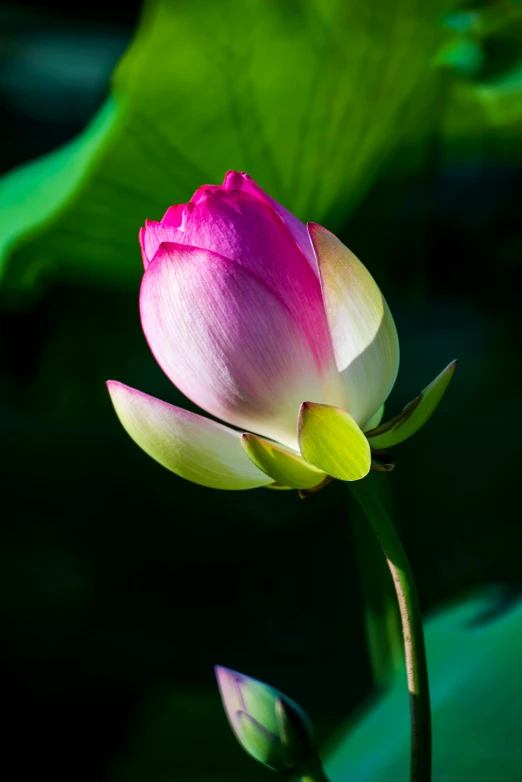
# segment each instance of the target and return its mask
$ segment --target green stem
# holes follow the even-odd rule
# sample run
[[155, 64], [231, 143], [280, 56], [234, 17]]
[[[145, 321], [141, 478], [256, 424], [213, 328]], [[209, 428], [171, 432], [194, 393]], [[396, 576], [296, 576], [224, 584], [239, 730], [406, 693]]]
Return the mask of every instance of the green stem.
[[372, 490], [370, 477], [350, 484], [353, 494], [371, 524], [385, 556], [392, 576], [399, 605], [403, 634], [408, 685], [410, 696], [411, 734], [411, 757], [410, 778], [412, 782], [429, 782], [431, 778], [431, 723], [429, 685], [424, 637], [419, 601], [414, 578], [407, 557], [397, 533], [389, 517]]
[[301, 773], [297, 775], [301, 782], [330, 782], [330, 781], [325, 772], [320, 759], [318, 755], [316, 755], [305, 762], [307, 764], [300, 769]]
[[315, 772], [301, 777], [301, 782], [330, 782], [329, 778], [326, 775], [322, 766], [315, 771]]

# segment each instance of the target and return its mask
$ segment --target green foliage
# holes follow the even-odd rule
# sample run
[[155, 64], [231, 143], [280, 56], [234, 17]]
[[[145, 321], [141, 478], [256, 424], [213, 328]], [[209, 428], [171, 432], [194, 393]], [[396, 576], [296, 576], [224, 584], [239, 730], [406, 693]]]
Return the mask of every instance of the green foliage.
[[366, 0], [307, 0], [301, 4], [202, 0], [196, 4], [160, 0], [147, 4], [138, 33], [115, 73], [112, 96], [88, 129], [70, 145], [8, 175], [0, 185], [0, 267], [4, 288], [12, 297], [52, 278], [95, 280], [113, 286], [136, 286], [140, 272], [137, 232], [146, 217], [159, 219], [169, 204], [186, 201], [200, 184], [221, 182], [226, 169], [246, 169], [269, 193], [298, 215], [337, 227], [368, 189], [386, 159], [400, 143], [406, 148], [413, 133], [422, 139], [440, 73], [430, 62], [445, 33], [438, 21], [446, 0], [415, 0], [368, 4]]
[[452, 73], [455, 77], [446, 98], [441, 127], [442, 137], [446, 155], [473, 158], [487, 143], [488, 155], [502, 159], [520, 157], [520, 125], [522, 118], [522, 4], [516, 0], [478, 3], [472, 10], [448, 14], [444, 24], [453, 34], [441, 47], [434, 58], [434, 64]]
[[[519, 739], [519, 730], [522, 723], [522, 685], [519, 671], [522, 652], [522, 602], [512, 603], [500, 594], [468, 601], [442, 612], [426, 623], [426, 640], [431, 683], [434, 739], [434, 782], [470, 780], [474, 782], [516, 782], [522, 776], [522, 744]], [[401, 681], [339, 734], [325, 766], [332, 782], [371, 782], [381, 780], [400, 782], [408, 778], [409, 750], [409, 713], [406, 681]]]
[[134, 728], [132, 741], [128, 752], [115, 763], [109, 782], [141, 782], [145, 779], [155, 782], [166, 782], [173, 778], [193, 782], [242, 782], [247, 779], [253, 782], [270, 779], [270, 771], [253, 761], [239, 746], [226, 720], [217, 690], [211, 695], [207, 691], [174, 687], [171, 681], [167, 680], [149, 694]]
[[[511, 603], [499, 594], [470, 599], [441, 612], [426, 622], [427, 648], [431, 673], [434, 733], [434, 781], [518, 782], [522, 773], [522, 745], [519, 740], [519, 730], [522, 719], [522, 687], [519, 674], [519, 663], [522, 652], [522, 603]], [[112, 782], [131, 782], [146, 777], [153, 782], [169, 778], [169, 773], [188, 780], [224, 780], [268, 778], [247, 756], [240, 752], [224, 718], [220, 719], [218, 696], [210, 697], [197, 692], [186, 694], [164, 682], [147, 700], [134, 734], [133, 748], [114, 770]], [[371, 782], [375, 781], [402, 782], [408, 778], [409, 750], [409, 712], [406, 682], [401, 680], [386, 694], [367, 706], [338, 731], [323, 752], [327, 774], [333, 782]]]
[[[96, 256], [85, 235], [81, 241], [80, 224], [75, 222], [74, 200], [97, 165], [104, 146], [108, 146], [118, 126], [118, 108], [114, 99], [109, 99], [83, 134], [57, 150], [6, 175], [0, 184], [0, 257], [6, 265], [0, 265], [0, 281], [9, 270], [8, 282], [11, 287], [20, 292], [31, 290], [44, 276], [60, 274], [60, 265], [68, 252], [73, 254], [69, 261], [78, 264], [96, 262]], [[7, 260], [13, 252], [17, 260], [7, 267]], [[116, 240], [107, 234], [107, 241], [113, 245]]]

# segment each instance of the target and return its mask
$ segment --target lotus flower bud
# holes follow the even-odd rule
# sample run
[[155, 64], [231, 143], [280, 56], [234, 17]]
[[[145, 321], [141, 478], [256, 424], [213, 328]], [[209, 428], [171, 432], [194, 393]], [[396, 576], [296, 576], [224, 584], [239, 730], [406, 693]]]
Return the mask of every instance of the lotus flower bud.
[[204, 486], [232, 491], [262, 487], [297, 489], [303, 497], [322, 488], [333, 479], [351, 481], [363, 479], [370, 470], [390, 470], [394, 463], [387, 450], [414, 434], [433, 414], [454, 372], [453, 362], [397, 416], [383, 423], [384, 403], [394, 385], [399, 363], [399, 344], [393, 318], [380, 290], [367, 269], [333, 234], [315, 223], [304, 224], [275, 201], [245, 173], [229, 171], [222, 185], [200, 186], [189, 203], [170, 206], [160, 222], [147, 221], [140, 234], [145, 269], [139, 297], [142, 327], [155, 358], [171, 381], [211, 418], [176, 407], [122, 383], [109, 380], [108, 387], [118, 418], [134, 441], [149, 455], [177, 475]]
[[258, 761], [275, 770], [301, 775], [308, 764], [315, 756], [311, 722], [298, 704], [276, 689], [257, 680], [221, 666], [216, 666], [216, 674], [222, 700], [230, 725], [243, 748]]

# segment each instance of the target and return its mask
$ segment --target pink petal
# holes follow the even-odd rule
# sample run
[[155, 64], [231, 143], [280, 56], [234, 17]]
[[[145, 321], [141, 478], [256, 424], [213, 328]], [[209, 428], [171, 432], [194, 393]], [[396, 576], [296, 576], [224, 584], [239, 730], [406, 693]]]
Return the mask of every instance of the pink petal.
[[162, 242], [179, 242], [183, 241], [183, 232], [176, 228], [170, 225], [147, 220], [145, 227], [140, 229], [139, 237], [145, 270], [153, 259], [158, 249]]
[[[176, 386], [199, 406], [225, 421], [259, 433], [297, 448], [297, 420], [300, 404], [307, 399], [342, 405], [345, 399], [333, 357], [318, 281], [305, 263], [296, 269], [297, 259], [279, 256], [279, 277], [272, 256], [266, 256], [267, 270], [256, 264], [261, 251], [252, 244], [252, 256], [236, 260], [206, 250], [177, 244], [163, 244], [144, 275], [140, 303], [143, 329], [158, 363]], [[232, 255], [242, 242], [240, 236], [237, 245], [230, 239], [229, 251]], [[254, 199], [242, 195], [241, 209], [245, 200], [256, 203]]]
[[[250, 271], [270, 288], [277, 296], [281, 297], [304, 332], [320, 368], [335, 373], [335, 363], [319, 280], [302, 254], [292, 235], [270, 205], [256, 195], [251, 195], [241, 190], [230, 189], [230, 177], [223, 186], [203, 186], [196, 191], [190, 203], [181, 210], [176, 206], [176, 218], [183, 220], [179, 229], [156, 223], [147, 223], [147, 238], [155, 255], [160, 243], [169, 241], [209, 250], [236, 262]], [[247, 180], [247, 187], [253, 181]]]
[[317, 276], [301, 251], [292, 233], [270, 205], [256, 196], [241, 190], [227, 189], [223, 187], [205, 187], [199, 189], [192, 199], [193, 209], [185, 224], [182, 243], [210, 250], [240, 263], [286, 296], [290, 288], [298, 288], [301, 294], [308, 298], [309, 292], [319, 301], [321, 294]]
[[161, 221], [161, 224], [165, 226], [165, 225], [170, 226], [174, 228], [180, 228], [182, 225], [187, 204], [178, 204], [168, 208], [164, 216]]
[[[181, 204], [170, 207], [160, 222], [146, 221], [146, 226], [140, 230], [140, 240], [145, 268], [152, 259], [162, 241], [167, 241], [201, 247], [238, 259], [244, 257], [245, 250], [250, 253], [252, 246], [265, 249], [265, 256], [271, 252], [274, 244], [282, 244], [281, 236], [286, 235], [285, 247], [292, 245], [291, 255], [304, 258], [317, 276], [318, 270], [314, 252], [305, 225], [260, 188], [247, 174], [230, 171], [226, 175], [223, 185], [204, 185], [195, 192], [188, 204]], [[258, 208], [248, 204], [249, 198], [258, 201]], [[266, 226], [271, 226], [270, 235], [265, 236]], [[229, 255], [229, 246], [235, 247], [234, 255]], [[229, 228], [233, 235], [229, 237]], [[244, 241], [250, 235], [250, 241]], [[259, 236], [264, 240], [259, 243]]]
[[227, 189], [232, 190], [239, 190], [255, 197], [272, 207], [292, 235], [299, 248], [316, 274], [318, 275], [318, 271], [317, 262], [315, 256], [306, 227], [302, 222], [289, 211], [267, 194], [248, 174], [241, 172], [230, 171], [226, 174], [223, 186]]
[[173, 242], [184, 243], [184, 231], [186, 223], [189, 218], [193, 208], [193, 203], [187, 204], [180, 204], [169, 207], [160, 222], [146, 220], [145, 227], [140, 229], [139, 236], [145, 270], [153, 259], [159, 247], [162, 242]]

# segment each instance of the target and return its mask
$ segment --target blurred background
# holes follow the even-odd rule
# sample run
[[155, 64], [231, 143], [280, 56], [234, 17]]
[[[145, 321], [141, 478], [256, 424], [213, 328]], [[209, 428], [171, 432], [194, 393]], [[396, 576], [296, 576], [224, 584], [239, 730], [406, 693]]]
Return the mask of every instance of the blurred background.
[[[269, 779], [238, 747], [225, 721], [213, 677], [213, 664], [230, 666], [277, 686], [303, 705], [313, 718], [321, 742], [335, 733], [341, 743], [370, 693], [387, 690], [400, 666], [400, 641], [389, 578], [346, 486], [336, 483], [303, 502], [292, 492], [217, 492], [186, 483], [155, 464], [131, 442], [116, 419], [104, 385], [109, 377], [194, 410], [156, 366], [141, 332], [137, 301], [142, 266], [136, 234], [146, 218], [159, 219], [171, 203], [186, 202], [201, 183], [220, 183], [227, 169], [245, 170], [286, 207], [335, 231], [369, 268], [390, 302], [401, 340], [401, 371], [386, 410], [393, 416], [454, 358], [461, 359], [457, 373], [435, 416], [419, 434], [395, 449], [396, 471], [371, 477], [402, 533], [427, 615], [494, 588], [486, 603], [458, 626], [464, 641], [434, 684], [447, 710], [459, 715], [459, 679], [467, 675], [472, 648], [482, 686], [479, 704], [469, 695], [459, 726], [481, 712], [484, 725], [502, 721], [487, 755], [500, 780], [521, 779], [520, 706], [521, 621], [504, 624], [516, 609], [521, 584], [519, 490], [522, 197], [522, 4], [513, 0], [454, 3], [443, 0], [247, 0], [163, 0], [117, 4], [77, 1], [74, 5], [45, 1], [0, 3], [0, 402], [2, 509], [0, 540], [4, 761], [22, 780], [44, 772], [59, 780], [137, 781]], [[451, 757], [437, 780], [491, 779], [474, 749], [482, 740], [473, 732], [458, 778], [451, 775]], [[348, 760], [333, 779], [374, 779], [372, 770], [351, 774]], [[494, 664], [499, 627], [507, 659]], [[382, 729], [366, 749], [375, 757]], [[450, 745], [440, 733], [437, 753]]]

